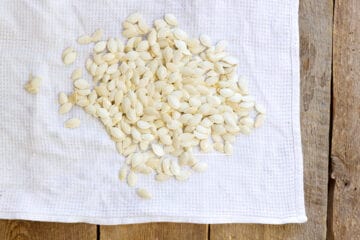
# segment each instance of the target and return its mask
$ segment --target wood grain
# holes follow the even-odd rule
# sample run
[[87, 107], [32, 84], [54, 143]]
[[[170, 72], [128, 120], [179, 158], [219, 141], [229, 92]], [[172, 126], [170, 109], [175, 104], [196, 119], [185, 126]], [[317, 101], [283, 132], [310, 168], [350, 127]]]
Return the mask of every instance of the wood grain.
[[147, 224], [135, 224], [129, 225], [107, 226], [101, 226], [100, 236], [100, 240], [150, 240], [148, 239], [155, 240], [208, 240], [208, 225], [204, 224], [196, 224], [174, 223], [149, 223]]
[[332, 164], [332, 170], [331, 177], [333, 180], [331, 187], [331, 194], [333, 198], [331, 202], [329, 228], [329, 239], [360, 239], [360, 27], [360, 0], [337, 0], [335, 5], [334, 28], [333, 69], [333, 109], [332, 150], [331, 154]]
[[82, 224], [75, 224], [53, 223], [44, 222], [24, 221], [20, 221], [14, 220], [10, 221], [6, 220], [0, 220], [0, 240], [43, 240], [47, 239], [56, 240], [96, 240], [96, 225]]
[[279, 239], [313, 239], [320, 240], [326, 238], [327, 198], [328, 176], [329, 148], [330, 111], [331, 95], [331, 71], [332, 49], [332, 34], [333, 4], [331, 0], [300, 0], [300, 33], [301, 55], [301, 118], [302, 140], [304, 159], [304, 175], [305, 195], [307, 215], [309, 219], [307, 223], [299, 225], [292, 224], [279, 226], [267, 225], [250, 225], [238, 224], [210, 225], [210, 239], [214, 240], [233, 239], [245, 240], [246, 239], [256, 240]]

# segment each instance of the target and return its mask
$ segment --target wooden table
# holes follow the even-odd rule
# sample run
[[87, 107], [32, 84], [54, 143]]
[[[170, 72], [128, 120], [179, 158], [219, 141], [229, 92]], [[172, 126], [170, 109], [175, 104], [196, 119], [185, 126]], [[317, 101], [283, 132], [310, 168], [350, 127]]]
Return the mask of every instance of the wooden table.
[[272, 225], [240, 224], [210, 225], [159, 223], [113, 226], [100, 226], [85, 224], [44, 223], [27, 221], [0, 221], [0, 240], [41, 240], [45, 239], [58, 240], [104, 240], [171, 239], [202, 240], [209, 239], [213, 240], [250, 239], [312, 239], [316, 240], [327, 239], [360, 239], [360, 84], [360, 0], [300, 0], [301, 83], [301, 106], [302, 140], [304, 156], [304, 170], [306, 206], [308, 222], [304, 224]]

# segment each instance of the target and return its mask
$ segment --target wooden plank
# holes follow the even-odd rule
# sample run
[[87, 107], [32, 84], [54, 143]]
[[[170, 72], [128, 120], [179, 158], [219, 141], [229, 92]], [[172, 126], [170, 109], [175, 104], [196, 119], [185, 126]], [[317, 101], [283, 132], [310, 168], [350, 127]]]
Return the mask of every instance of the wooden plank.
[[333, 110], [332, 149], [331, 153], [332, 167], [330, 190], [331, 195], [333, 198], [329, 207], [329, 239], [360, 239], [360, 78], [360, 31], [359, 27], [360, 19], [360, 0], [335, 0], [334, 27], [333, 68]]
[[328, 177], [329, 147], [330, 110], [331, 92], [331, 69], [332, 47], [332, 34], [333, 4], [331, 0], [300, 0], [300, 33], [301, 55], [301, 119], [302, 139], [304, 158], [304, 177], [306, 208], [308, 218], [308, 222], [304, 224], [291, 224], [279, 226], [269, 225], [252, 225], [237, 224], [215, 225], [210, 225], [210, 239], [214, 240], [231, 239], [249, 239], [254, 240], [259, 239], [315, 239], [320, 240], [326, 238], [327, 197]]
[[97, 236], [96, 229], [96, 225], [82, 224], [76, 224], [54, 223], [42, 222], [10, 220], [0, 220], [0, 239], [3, 240], [42, 240], [46, 239], [57, 240], [96, 240]]
[[100, 240], [145, 240], [149, 239], [164, 240], [184, 240], [182, 239], [191, 240], [208, 240], [208, 225], [204, 224], [196, 224], [174, 223], [149, 223], [147, 224], [135, 224], [129, 225], [107, 226], [101, 226], [100, 233]]

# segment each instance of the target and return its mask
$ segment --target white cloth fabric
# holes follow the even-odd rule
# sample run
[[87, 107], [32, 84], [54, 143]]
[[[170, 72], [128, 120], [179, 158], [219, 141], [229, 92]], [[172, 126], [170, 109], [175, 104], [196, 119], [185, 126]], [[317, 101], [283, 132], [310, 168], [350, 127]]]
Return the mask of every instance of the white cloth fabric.
[[[96, 0], [63, 1], [3, 0], [0, 4], [0, 113], [0, 218], [69, 222], [84, 222], [100, 224], [119, 224], [158, 221], [208, 223], [268, 223], [275, 224], [306, 222], [304, 203], [302, 157], [299, 120], [299, 67], [298, 0], [185, 0], [138, 0], [134, 1]], [[250, 93], [267, 108], [267, 116], [264, 126], [248, 136], [241, 136], [237, 138], [233, 156], [227, 157], [220, 154], [200, 155], [200, 159], [210, 164], [206, 173], [193, 174], [187, 182], [170, 181], [163, 183], [155, 182], [151, 176], [140, 176], [138, 186], [148, 188], [154, 195], [154, 199], [146, 201], [139, 199], [132, 188], [118, 181], [118, 171], [123, 160], [99, 122], [79, 108], [64, 116], [58, 114], [57, 96], [60, 91], [69, 92], [72, 88], [69, 76], [75, 67], [84, 66], [85, 58], [89, 53], [91, 47], [76, 45], [76, 37], [103, 27], [107, 37], [121, 35], [121, 23], [127, 15], [136, 11], [141, 12], [149, 23], [169, 12], [176, 15], [180, 23], [180, 27], [194, 37], [202, 33], [208, 34], [215, 41], [224, 39], [229, 41], [228, 51], [240, 59], [239, 74], [246, 76], [250, 83]], [[23, 87], [30, 73], [41, 76], [43, 81], [40, 93], [35, 96], [25, 92]], [[60, 58], [63, 48], [73, 46], [80, 52], [75, 64], [69, 67], [64, 66]], [[63, 122], [70, 117], [79, 117], [82, 121], [81, 127], [75, 130], [64, 129]]]

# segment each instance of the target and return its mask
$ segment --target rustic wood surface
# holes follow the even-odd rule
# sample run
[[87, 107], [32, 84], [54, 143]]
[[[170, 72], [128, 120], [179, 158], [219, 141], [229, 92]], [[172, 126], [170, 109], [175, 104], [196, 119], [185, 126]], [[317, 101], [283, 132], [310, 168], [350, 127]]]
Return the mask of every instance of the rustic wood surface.
[[333, 70], [333, 128], [331, 157], [332, 163], [332, 169], [330, 187], [331, 207], [329, 213], [329, 239], [360, 239], [360, 133], [360, 0], [337, 0], [335, 5], [334, 26]]
[[88, 224], [76, 224], [54, 223], [43, 222], [23, 221], [14, 221], [2, 220], [0, 223], [0, 240], [97, 240], [97, 226]]
[[[300, 11], [301, 79], [301, 113], [302, 139], [304, 158], [305, 197], [308, 222], [304, 224], [272, 225], [239, 224], [210, 225], [163, 223], [156, 223], [114, 226], [100, 226], [85, 224], [71, 224], [0, 220], [0, 240], [27, 240], [60, 239], [69, 240], [73, 239], [102, 240], [130, 240], [155, 239], [159, 240], [202, 239], [220, 240], [295, 239], [315, 240], [330, 239], [360, 239], [360, 117], [360, 0], [300, 0]], [[329, 179], [329, 164], [330, 142], [331, 144], [331, 178]], [[333, 78], [333, 92], [331, 92], [331, 84]], [[331, 119], [331, 103], [333, 111]]]
[[145, 240], [143, 239], [160, 240], [189, 240], [193, 239], [200, 240], [208, 240], [208, 225], [202, 224], [196, 224], [174, 223], [149, 223], [147, 224], [119, 225], [120, 226], [101, 226], [100, 231], [100, 240]]

